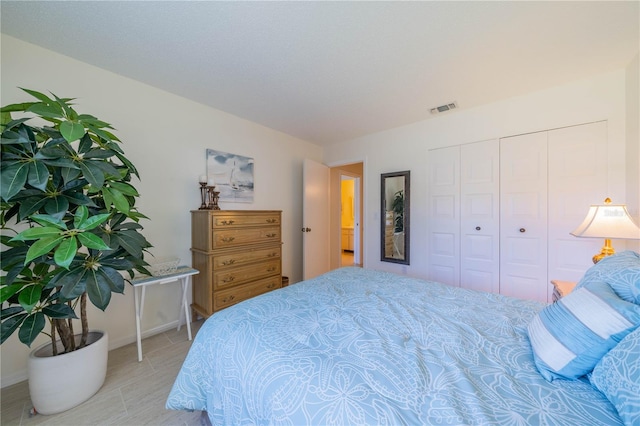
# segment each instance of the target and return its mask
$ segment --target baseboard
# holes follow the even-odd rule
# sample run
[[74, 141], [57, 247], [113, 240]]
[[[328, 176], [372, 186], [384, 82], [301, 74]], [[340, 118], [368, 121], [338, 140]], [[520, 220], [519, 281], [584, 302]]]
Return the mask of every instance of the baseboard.
[[[28, 379], [27, 368], [8, 374], [3, 374], [1, 379], [0, 388], [4, 388], [24, 381]], [[177, 328], [178, 324], [177, 320], [171, 322], [142, 332], [142, 339], [170, 330]], [[125, 336], [121, 338], [113, 340], [110, 335], [109, 347], [109, 351], [113, 350], [132, 343], [136, 343], [136, 337], [135, 333], [133, 335]]]

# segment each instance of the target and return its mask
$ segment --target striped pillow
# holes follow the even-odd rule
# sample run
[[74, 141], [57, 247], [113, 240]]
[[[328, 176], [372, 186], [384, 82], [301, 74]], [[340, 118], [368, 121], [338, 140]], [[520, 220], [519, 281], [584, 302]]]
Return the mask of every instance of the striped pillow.
[[574, 379], [589, 373], [604, 355], [629, 333], [640, 325], [640, 306], [623, 300], [605, 282], [592, 281], [575, 290], [555, 303], [547, 306], [532, 320], [528, 327], [528, 333], [537, 369], [546, 380], [551, 381], [556, 378]]
[[640, 254], [632, 251], [622, 251], [611, 256], [607, 256], [591, 267], [584, 275], [576, 287], [579, 288], [592, 281], [604, 281], [623, 299], [633, 303], [640, 304]]

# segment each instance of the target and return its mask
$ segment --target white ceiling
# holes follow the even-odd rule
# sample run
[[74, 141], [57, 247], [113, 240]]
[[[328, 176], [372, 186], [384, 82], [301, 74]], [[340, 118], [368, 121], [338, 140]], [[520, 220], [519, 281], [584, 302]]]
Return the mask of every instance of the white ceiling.
[[519, 1], [379, 2], [349, 1], [336, 2], [100, 1], [0, 1], [1, 32], [323, 146], [432, 117], [429, 109], [455, 100], [464, 109], [625, 67], [640, 50], [640, 2], [523, 2]]

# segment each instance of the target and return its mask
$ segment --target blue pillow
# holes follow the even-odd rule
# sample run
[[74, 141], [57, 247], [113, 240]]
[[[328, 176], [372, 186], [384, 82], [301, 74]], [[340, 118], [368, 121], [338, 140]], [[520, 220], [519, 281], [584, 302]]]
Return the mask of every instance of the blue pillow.
[[602, 392], [615, 407], [618, 413], [626, 425], [640, 425], [640, 327], [624, 338], [621, 342], [605, 355], [595, 367], [590, 377], [591, 384]]
[[604, 355], [629, 333], [640, 325], [640, 306], [623, 300], [604, 282], [592, 281], [575, 290], [555, 303], [548, 305], [536, 315], [528, 327], [528, 333], [537, 369], [546, 380], [551, 381], [557, 378], [575, 379], [589, 373]]
[[604, 281], [623, 299], [633, 303], [640, 304], [640, 254], [630, 251], [624, 251], [604, 258], [590, 268], [579, 282], [576, 288], [579, 288], [592, 281]]

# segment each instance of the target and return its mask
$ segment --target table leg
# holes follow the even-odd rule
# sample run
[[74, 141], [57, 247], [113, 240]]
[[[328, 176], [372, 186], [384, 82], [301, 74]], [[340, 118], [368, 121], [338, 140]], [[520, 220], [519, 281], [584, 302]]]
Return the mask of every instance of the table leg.
[[187, 294], [189, 287], [191, 276], [188, 276], [181, 279], [180, 281], [182, 288], [182, 308], [180, 311], [178, 322], [178, 331], [180, 330], [183, 316], [183, 313], [185, 318], [188, 334], [188, 339], [192, 340], [191, 324], [189, 308], [187, 297]]
[[[142, 313], [141, 298], [138, 292], [138, 287], [134, 287], [134, 299], [136, 318], [136, 337], [138, 357], [138, 361], [141, 362], [142, 360], [142, 356], [141, 333], [141, 315]], [[142, 290], [144, 292], [144, 286]]]

